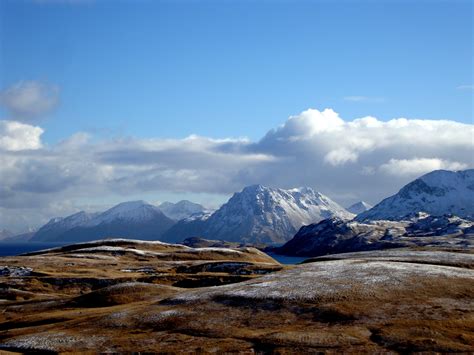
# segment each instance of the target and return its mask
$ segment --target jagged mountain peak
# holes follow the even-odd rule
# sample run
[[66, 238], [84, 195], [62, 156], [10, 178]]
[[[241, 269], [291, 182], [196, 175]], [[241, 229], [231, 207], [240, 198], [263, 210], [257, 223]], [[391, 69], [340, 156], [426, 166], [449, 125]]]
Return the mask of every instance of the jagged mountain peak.
[[458, 171], [437, 170], [422, 176], [407, 184], [396, 194], [385, 199], [371, 209], [362, 213], [355, 218], [359, 221], [370, 220], [400, 220], [408, 215], [419, 212], [425, 212], [434, 215], [452, 214], [469, 219], [474, 220], [474, 169]]
[[230, 199], [215, 212], [206, 219], [202, 219], [190, 221], [184, 221], [166, 233], [171, 241], [180, 241], [188, 237], [196, 236], [249, 243], [263, 242], [278, 243], [283, 242], [291, 238], [302, 225], [313, 223], [335, 215], [345, 219], [354, 217], [353, 215], [327, 197], [309, 188], [284, 189], [268, 187], [258, 184], [245, 187], [239, 192], [234, 193]]
[[272, 189], [273, 188], [269, 187], [259, 184], [252, 184], [254, 185], [249, 185], [243, 188], [242, 191], [244, 193], [248, 193], [263, 192], [263, 191]]

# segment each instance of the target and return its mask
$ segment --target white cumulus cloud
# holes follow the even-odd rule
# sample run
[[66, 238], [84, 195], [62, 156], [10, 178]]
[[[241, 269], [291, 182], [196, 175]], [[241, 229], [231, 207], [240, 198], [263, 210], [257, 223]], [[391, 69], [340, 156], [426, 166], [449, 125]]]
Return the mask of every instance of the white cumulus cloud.
[[1, 120], [0, 123], [0, 149], [12, 151], [39, 149], [42, 147], [41, 136], [43, 132], [42, 128], [14, 121]]
[[[0, 125], [0, 170], [2, 183], [0, 187], [0, 212], [6, 221], [16, 221], [19, 210], [37, 224], [57, 214], [58, 200], [71, 211], [99, 197], [104, 199], [125, 200], [138, 194], [149, 195], [151, 199], [160, 199], [160, 193], [182, 193], [228, 196], [247, 185], [256, 183], [286, 188], [298, 186], [311, 186], [345, 205], [360, 199], [374, 204], [399, 190], [402, 186], [423, 173], [438, 169], [461, 169], [474, 168], [473, 146], [474, 126], [453, 121], [399, 118], [383, 121], [371, 116], [347, 120], [331, 109], [311, 109], [290, 117], [281, 126], [270, 130], [258, 142], [242, 138], [226, 138], [216, 139], [194, 135], [181, 139], [147, 139], [118, 137], [113, 139], [99, 139], [81, 131], [52, 146], [41, 146], [42, 128], [13, 121], [3, 121]], [[18, 225], [0, 225], [1, 228], [19, 229]]]
[[462, 170], [467, 168], [468, 164], [460, 162], [433, 158], [415, 158], [411, 159], [390, 159], [387, 163], [380, 165], [380, 170], [391, 175], [402, 176], [416, 176], [436, 170], [444, 169], [447, 170]]

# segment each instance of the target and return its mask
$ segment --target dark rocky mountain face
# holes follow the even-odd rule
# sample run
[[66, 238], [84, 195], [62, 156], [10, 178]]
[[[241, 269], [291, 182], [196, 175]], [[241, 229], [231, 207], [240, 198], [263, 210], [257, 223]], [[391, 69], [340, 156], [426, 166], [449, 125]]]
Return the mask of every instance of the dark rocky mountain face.
[[436, 216], [420, 213], [415, 215], [407, 216], [403, 221], [377, 221], [359, 222], [354, 220], [346, 221], [336, 218], [327, 219], [319, 223], [302, 227], [294, 238], [281, 247], [274, 250], [278, 253], [286, 255], [299, 256], [317, 256], [331, 254], [392, 248], [428, 246], [463, 249], [474, 246], [474, 222], [450, 215]]

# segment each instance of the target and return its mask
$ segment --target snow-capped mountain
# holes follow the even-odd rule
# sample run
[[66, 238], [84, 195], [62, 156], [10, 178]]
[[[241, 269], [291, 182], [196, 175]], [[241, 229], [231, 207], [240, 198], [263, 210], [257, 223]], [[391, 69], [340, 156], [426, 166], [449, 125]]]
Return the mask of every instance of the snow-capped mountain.
[[150, 220], [163, 215], [162, 211], [157, 207], [140, 200], [138, 201], [130, 201], [121, 203], [99, 214], [83, 225], [84, 226], [95, 226], [100, 224], [109, 223], [119, 220], [125, 222], [142, 222]]
[[138, 239], [159, 239], [163, 233], [173, 225], [174, 221], [164, 215], [162, 211], [157, 207], [142, 201], [132, 201], [119, 204], [102, 213], [87, 214], [83, 212], [64, 218], [57, 218], [53, 219], [40, 229], [31, 240], [34, 241], [85, 241], [103, 238], [111, 236], [116, 237], [124, 237]]
[[50, 241], [54, 240], [63, 233], [76, 227], [82, 226], [89, 222], [93, 219], [99, 215], [99, 213], [87, 213], [83, 211], [79, 212], [64, 218], [58, 217], [53, 218], [47, 223], [38, 230], [31, 239], [31, 241]]
[[467, 219], [474, 220], [474, 169], [455, 172], [451, 171], [439, 170], [426, 174], [403, 187], [397, 194], [387, 198], [369, 210], [360, 214], [356, 218], [357, 221], [379, 220], [402, 220], [405, 216], [419, 212], [424, 212], [434, 215], [452, 214]]
[[401, 221], [377, 220], [363, 222], [342, 220], [338, 218], [330, 218], [319, 223], [302, 227], [295, 236], [283, 246], [274, 250], [278, 253], [286, 255], [299, 256], [317, 256], [331, 254], [405, 247], [426, 247], [464, 249], [474, 248], [474, 222], [451, 215], [434, 216], [424, 213], [416, 213]]
[[347, 208], [346, 208], [349, 212], [354, 214], [357, 215], [368, 210], [373, 207], [373, 206], [369, 204], [364, 201], [360, 201], [358, 202], [353, 204]]
[[281, 243], [290, 239], [302, 225], [314, 223], [335, 216], [345, 219], [350, 219], [355, 216], [324, 195], [309, 188], [298, 188], [287, 190], [267, 187], [260, 185], [252, 185], [233, 195], [228, 202], [211, 215], [200, 219], [185, 220], [170, 229], [164, 236], [165, 240], [177, 242], [190, 237], [198, 236], [213, 239], [251, 243]]
[[201, 205], [187, 200], [183, 200], [176, 203], [166, 202], [161, 203], [158, 207], [166, 216], [172, 219], [177, 221], [189, 217], [194, 214], [199, 213], [204, 211], [206, 209]]

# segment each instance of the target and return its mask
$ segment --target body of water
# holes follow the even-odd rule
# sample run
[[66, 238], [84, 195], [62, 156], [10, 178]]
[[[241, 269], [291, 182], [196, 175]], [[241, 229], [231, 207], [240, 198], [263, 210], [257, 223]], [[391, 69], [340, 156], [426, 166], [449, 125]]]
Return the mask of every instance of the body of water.
[[269, 255], [280, 263], [283, 264], [298, 264], [307, 259], [309, 258], [307, 257], [298, 257], [288, 256], [271, 253], [266, 253]]
[[25, 253], [31, 252], [57, 247], [64, 245], [64, 243], [39, 243], [31, 242], [15, 243], [0, 243], [0, 257], [5, 256], [13, 256]]

